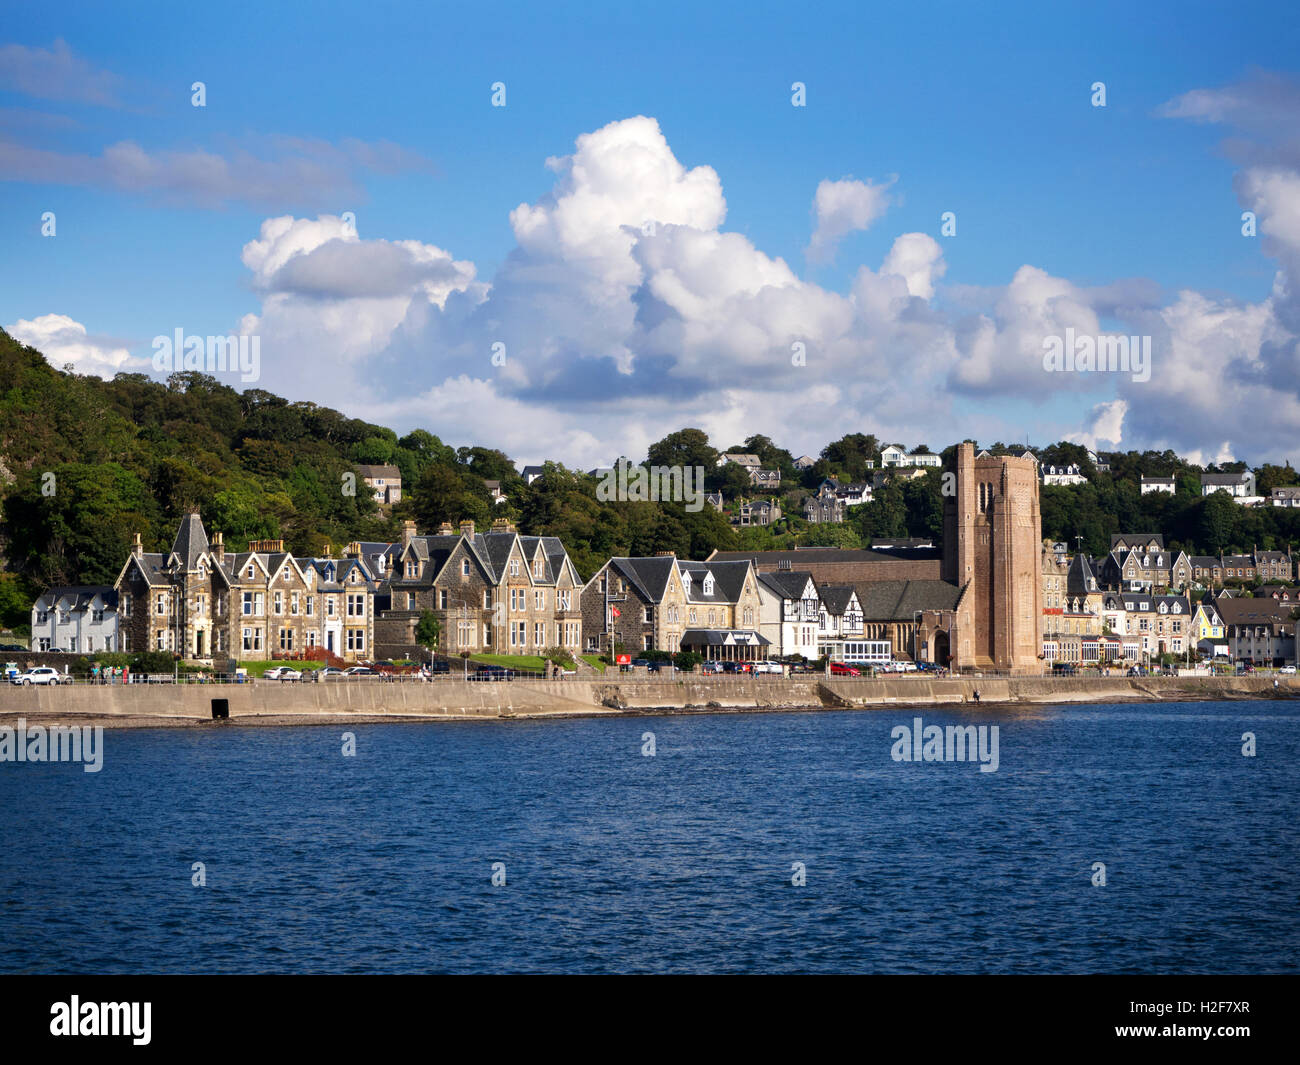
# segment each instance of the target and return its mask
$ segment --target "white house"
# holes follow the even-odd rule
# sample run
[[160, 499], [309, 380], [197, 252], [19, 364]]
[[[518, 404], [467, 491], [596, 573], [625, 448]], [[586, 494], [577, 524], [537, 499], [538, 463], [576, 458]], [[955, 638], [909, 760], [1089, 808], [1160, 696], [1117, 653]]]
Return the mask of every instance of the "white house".
[[1142, 495], [1156, 493], [1175, 494], [1176, 488], [1175, 477], [1148, 477], [1142, 476], [1140, 482], [1140, 491]]
[[1256, 497], [1256, 487], [1255, 476], [1251, 471], [1226, 474], [1201, 474], [1202, 496], [1208, 496], [1217, 491], [1224, 491], [1237, 499], [1248, 499]]
[[118, 593], [110, 586], [65, 586], [52, 588], [37, 598], [32, 609], [30, 650], [35, 651], [59, 650], [78, 653], [111, 652], [119, 650], [118, 625]]
[[[929, 453], [908, 453], [896, 445], [890, 445], [881, 450], [880, 464], [882, 468], [923, 467], [938, 467], [942, 465], [941, 455]], [[867, 467], [874, 468], [874, 462], [868, 460]]]
[[1086, 483], [1086, 477], [1082, 474], [1080, 465], [1075, 464], [1064, 466], [1042, 466], [1042, 484], [1047, 485], [1076, 485]]
[[760, 632], [771, 643], [771, 653], [783, 656], [798, 655], [811, 659], [817, 658], [819, 620], [823, 607], [816, 585], [810, 573], [805, 571], [778, 571], [759, 575], [757, 583], [760, 605]]

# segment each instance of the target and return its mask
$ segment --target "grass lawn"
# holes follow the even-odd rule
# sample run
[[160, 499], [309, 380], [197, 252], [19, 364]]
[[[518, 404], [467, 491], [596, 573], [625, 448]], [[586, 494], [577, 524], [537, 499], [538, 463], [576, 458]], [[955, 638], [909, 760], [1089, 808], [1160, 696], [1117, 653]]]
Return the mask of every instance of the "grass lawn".
[[470, 661], [496, 665], [509, 669], [544, 672], [546, 660], [542, 656], [516, 655], [476, 654], [471, 656]]
[[607, 664], [603, 662], [599, 656], [595, 655], [582, 655], [582, 660], [602, 673], [606, 670]]

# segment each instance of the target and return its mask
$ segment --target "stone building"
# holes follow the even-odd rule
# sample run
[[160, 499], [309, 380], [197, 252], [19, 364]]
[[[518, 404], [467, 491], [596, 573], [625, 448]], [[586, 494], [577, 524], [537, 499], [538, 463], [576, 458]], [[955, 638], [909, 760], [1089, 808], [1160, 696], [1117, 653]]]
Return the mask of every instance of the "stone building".
[[677, 559], [671, 552], [652, 557], [610, 559], [587, 583], [583, 592], [584, 643], [589, 652], [607, 653], [618, 643], [629, 653], [651, 649], [668, 651], [696, 650], [711, 658], [764, 658], [771, 644], [760, 632], [761, 605], [755, 570], [749, 560], [697, 562]]
[[582, 646], [582, 582], [563, 545], [556, 537], [521, 536], [507, 519], [496, 519], [489, 532], [477, 532], [473, 521], [463, 521], [456, 533], [447, 522], [434, 535], [416, 535], [414, 522], [407, 522], [387, 585], [389, 602], [380, 619], [385, 651], [391, 646], [404, 651], [414, 649], [416, 623], [425, 609], [433, 611], [440, 624], [439, 650], [450, 655], [471, 652], [534, 656], [556, 647], [577, 654]]
[[121, 651], [167, 651], [194, 663], [222, 665], [228, 658], [252, 661], [296, 657], [319, 645], [352, 662], [370, 658], [373, 638], [375, 579], [361, 559], [295, 559], [280, 540], [251, 541], [246, 552], [227, 552], [220, 531], [210, 543], [197, 511], [183, 518], [169, 553], [146, 553], [138, 532], [117, 583]]
[[967, 442], [957, 446], [955, 494], [945, 500], [944, 533], [944, 578], [963, 590], [955, 610], [956, 631], [947, 633], [954, 662], [958, 667], [1029, 673], [1041, 670], [1042, 634], [1041, 527], [1038, 472], [1033, 458], [1006, 456], [975, 457], [973, 445]]

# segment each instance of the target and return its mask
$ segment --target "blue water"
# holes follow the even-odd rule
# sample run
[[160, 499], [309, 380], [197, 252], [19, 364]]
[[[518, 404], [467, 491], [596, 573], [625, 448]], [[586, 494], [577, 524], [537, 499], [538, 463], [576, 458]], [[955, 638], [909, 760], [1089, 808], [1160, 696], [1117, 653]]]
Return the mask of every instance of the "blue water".
[[[914, 712], [878, 711], [355, 726], [357, 756], [342, 757], [342, 727], [108, 731], [102, 772], [71, 765], [0, 764], [0, 972], [853, 971], [884, 972], [1294, 972], [1300, 969], [1300, 879], [1297, 875], [1300, 702], [1239, 702], [961, 712], [917, 711], [927, 724], [983, 722], [1000, 725], [1000, 770], [981, 774], [973, 764], [894, 763], [889, 732]], [[191, 886], [193, 862], [206, 863], [207, 886]], [[1107, 886], [1093, 887], [1092, 863], [1106, 863]], [[1240, 753], [1245, 731], [1257, 735], [1257, 757]], [[791, 885], [793, 862], [806, 864], [806, 886]], [[655, 733], [657, 755], [641, 754], [643, 732]], [[492, 886], [492, 863], [505, 863], [506, 885]]]

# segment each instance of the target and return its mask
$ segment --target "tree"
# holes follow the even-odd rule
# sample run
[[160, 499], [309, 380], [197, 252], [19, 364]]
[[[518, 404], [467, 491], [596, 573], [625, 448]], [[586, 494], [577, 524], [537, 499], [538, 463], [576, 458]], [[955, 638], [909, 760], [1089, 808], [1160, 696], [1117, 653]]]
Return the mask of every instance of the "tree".
[[438, 618], [432, 610], [425, 609], [421, 614], [416, 625], [416, 641], [429, 652], [431, 657], [438, 646], [440, 637], [440, 623]]
[[649, 446], [647, 462], [651, 465], [685, 468], [690, 467], [703, 467], [707, 474], [716, 468], [719, 454], [709, 443], [708, 435], [702, 430], [694, 428], [684, 428]]

